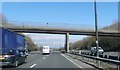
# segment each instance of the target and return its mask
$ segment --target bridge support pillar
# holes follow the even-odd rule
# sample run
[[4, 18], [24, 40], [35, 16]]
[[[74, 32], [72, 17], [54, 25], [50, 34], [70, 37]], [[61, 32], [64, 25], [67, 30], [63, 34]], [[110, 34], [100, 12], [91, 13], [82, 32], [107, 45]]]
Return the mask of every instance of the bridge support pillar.
[[65, 42], [66, 46], [65, 44], [65, 49], [68, 54], [69, 50], [69, 33], [66, 33], [66, 44]]

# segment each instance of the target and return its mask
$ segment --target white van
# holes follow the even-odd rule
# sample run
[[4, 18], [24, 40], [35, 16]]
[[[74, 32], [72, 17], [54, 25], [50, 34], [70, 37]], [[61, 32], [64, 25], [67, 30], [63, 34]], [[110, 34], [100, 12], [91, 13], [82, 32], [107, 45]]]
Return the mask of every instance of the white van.
[[[91, 55], [96, 55], [97, 53], [97, 47], [91, 47]], [[100, 47], [98, 47], [98, 50], [99, 54], [103, 54], [104, 52], [104, 50]]]
[[50, 54], [50, 50], [49, 46], [43, 46], [42, 51], [43, 54]]

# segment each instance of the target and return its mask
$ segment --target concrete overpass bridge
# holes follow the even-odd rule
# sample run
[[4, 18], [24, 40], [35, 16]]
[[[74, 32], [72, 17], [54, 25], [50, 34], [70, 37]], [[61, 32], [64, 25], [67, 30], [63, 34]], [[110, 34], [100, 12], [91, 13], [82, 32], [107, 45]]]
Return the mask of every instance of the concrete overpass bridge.
[[[72, 27], [74, 28], [69, 28], [69, 26], [68, 24], [68, 28], [67, 28], [63, 26], [64, 27], [61, 27], [57, 26], [59, 27], [55, 26], [54, 27], [52, 26], [36, 26], [24, 25], [24, 24], [20, 26], [21, 25], [10, 25], [6, 24], [8, 25], [2, 25], [2, 27], [9, 29], [15, 32], [24, 33], [42, 33], [57, 34], [65, 34], [66, 36], [66, 41], [65, 48], [68, 53], [69, 51], [69, 35], [84, 35], [95, 36], [95, 30], [93, 29], [94, 27], [91, 29], [88, 28], [88, 27], [80, 29], [76, 28]], [[116, 37], [120, 37], [120, 33], [119, 30], [114, 31], [110, 30], [107, 30], [99, 29], [98, 34], [100, 36], [107, 36]]]
[[[23, 28], [16, 27], [12, 28], [6, 28], [16, 32], [25, 33], [44, 33], [57, 34], [64, 34], [69, 33], [71, 35], [84, 35], [95, 36], [95, 31], [93, 30], [84, 30], [70, 29], [66, 29], [52, 28]], [[97, 35], [102, 36], [109, 36], [116, 37], [120, 37], [120, 33], [118, 32], [114, 32], [110, 31], [112, 32], [108, 31], [99, 30], [98, 32], [99, 34]]]

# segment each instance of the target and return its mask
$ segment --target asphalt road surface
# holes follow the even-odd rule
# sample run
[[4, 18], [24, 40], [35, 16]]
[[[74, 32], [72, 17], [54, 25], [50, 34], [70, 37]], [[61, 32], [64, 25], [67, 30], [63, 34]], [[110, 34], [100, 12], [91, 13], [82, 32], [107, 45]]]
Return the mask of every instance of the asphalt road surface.
[[78, 70], [82, 70], [80, 69], [84, 67], [85, 68], [89, 67], [87, 68], [95, 68], [91, 66], [86, 64], [79, 61], [74, 60], [70, 58], [64, 54], [63, 54], [59, 52], [52, 52], [51, 54], [47, 55], [43, 55], [39, 52], [32, 52], [34, 53], [30, 53], [28, 56], [27, 63], [21, 64], [16, 68], [30, 68], [28, 69], [33, 68], [31, 69], [36, 68], [77, 68], [75, 69], [81, 68]]
[[33, 53], [28, 56], [28, 58], [27, 63], [25, 63], [21, 65], [18, 66], [18, 68], [80, 68], [67, 59], [66, 58], [64, 55], [58, 52], [53, 52], [49, 55], [43, 55], [40, 53]]

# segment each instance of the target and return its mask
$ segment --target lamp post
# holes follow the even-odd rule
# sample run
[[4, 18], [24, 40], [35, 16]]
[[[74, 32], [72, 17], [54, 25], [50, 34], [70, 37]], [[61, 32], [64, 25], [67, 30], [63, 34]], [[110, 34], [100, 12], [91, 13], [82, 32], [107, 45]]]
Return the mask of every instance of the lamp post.
[[98, 28], [97, 17], [97, 13], [96, 4], [96, 0], [94, 0], [94, 7], [95, 19], [95, 27], [96, 39], [96, 43], [97, 55], [95, 56], [99, 57], [98, 46], [99, 48], [98, 36]]

